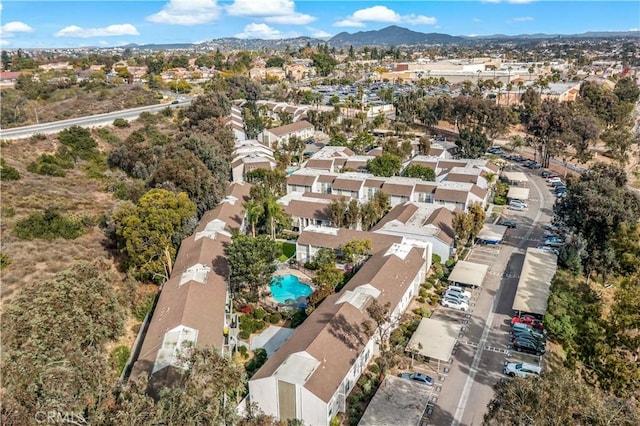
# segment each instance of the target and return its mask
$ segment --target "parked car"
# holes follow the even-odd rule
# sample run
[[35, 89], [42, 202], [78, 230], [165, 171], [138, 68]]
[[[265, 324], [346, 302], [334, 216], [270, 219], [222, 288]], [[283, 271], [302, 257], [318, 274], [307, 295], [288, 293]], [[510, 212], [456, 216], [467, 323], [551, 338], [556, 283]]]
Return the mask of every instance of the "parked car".
[[508, 228], [512, 229], [517, 227], [517, 223], [513, 221], [511, 221], [505, 220], [507, 221], [503, 221], [499, 222], [499, 225], [503, 226], [507, 226]]
[[529, 363], [520, 363], [506, 362], [503, 371], [504, 374], [511, 377], [520, 377], [524, 378], [532, 376], [536, 376], [540, 375], [541, 371], [541, 367], [537, 365]]
[[517, 323], [528, 325], [534, 328], [545, 329], [542, 321], [530, 315], [521, 315], [519, 316], [514, 316], [511, 321], [512, 328]]
[[536, 246], [536, 249], [539, 249], [551, 252], [557, 255], [559, 255], [559, 250], [553, 247], [546, 245], [540, 245]]
[[565, 183], [560, 180], [561, 181], [555, 181], [551, 182], [551, 186], [554, 188], [561, 187], [566, 187]]
[[534, 162], [530, 164], [527, 166], [531, 169], [540, 169], [542, 167], [541, 164], [537, 163], [538, 162]]
[[554, 174], [556, 173], [546, 169], [541, 171], [540, 175], [545, 178], [549, 177], [551, 175], [556, 175]]
[[520, 204], [509, 204], [508, 209], [516, 211], [522, 211], [526, 210], [526, 207]]
[[524, 202], [524, 201], [516, 199], [511, 199], [513, 200], [510, 200], [509, 204], [512, 205], [516, 204], [524, 206], [525, 208], [529, 206]]
[[461, 302], [468, 303], [470, 299], [470, 297], [468, 297], [463, 294], [458, 292], [454, 292], [447, 290], [443, 295], [444, 298], [449, 298], [457, 300]]
[[470, 299], [472, 295], [471, 292], [470, 292], [466, 290], [462, 287], [453, 285], [451, 285], [447, 287], [446, 291], [449, 292], [454, 293], [458, 293], [462, 295], [468, 299]]
[[467, 302], [461, 301], [461, 300], [448, 297], [443, 297], [440, 302], [442, 306], [460, 310], [463, 311], [467, 311], [469, 307]]
[[[519, 323], [514, 323], [511, 328], [511, 334], [518, 334], [523, 332], [527, 332], [531, 334], [535, 335], [540, 338], [544, 338], [547, 332], [543, 329], [536, 328], [529, 324]], [[542, 324], [537, 324], [540, 325]]]
[[548, 178], [547, 181], [550, 185], [553, 185], [555, 183], [561, 183], [562, 181], [560, 177], [556, 176], [554, 177]]
[[545, 174], [541, 175], [546, 179], [550, 179], [555, 177], [559, 177], [559, 175], [554, 172], [548, 171], [544, 171]]
[[512, 341], [512, 345], [515, 350], [519, 352], [525, 352], [532, 353], [539, 356], [543, 355], [547, 351], [543, 345], [539, 345], [529, 340], [523, 339], [514, 338]]
[[409, 373], [405, 372], [400, 374], [399, 377], [413, 381], [427, 386], [431, 386], [434, 384], [434, 380], [432, 377], [422, 373]]
[[534, 334], [526, 331], [521, 331], [516, 333], [512, 333], [512, 338], [523, 340], [527, 340], [531, 341], [540, 346], [546, 347], [546, 337], [541, 335], [538, 336], [539, 333]]

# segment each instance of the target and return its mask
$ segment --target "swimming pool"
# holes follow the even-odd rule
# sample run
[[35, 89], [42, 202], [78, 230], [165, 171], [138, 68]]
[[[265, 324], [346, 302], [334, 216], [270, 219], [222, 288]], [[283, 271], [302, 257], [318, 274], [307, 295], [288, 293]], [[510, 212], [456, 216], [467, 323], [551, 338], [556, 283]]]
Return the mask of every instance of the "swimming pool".
[[274, 276], [271, 281], [270, 288], [273, 297], [278, 303], [306, 302], [306, 300], [299, 300], [299, 298], [305, 298], [313, 292], [310, 286], [299, 281], [298, 277], [289, 274], [289, 275]]

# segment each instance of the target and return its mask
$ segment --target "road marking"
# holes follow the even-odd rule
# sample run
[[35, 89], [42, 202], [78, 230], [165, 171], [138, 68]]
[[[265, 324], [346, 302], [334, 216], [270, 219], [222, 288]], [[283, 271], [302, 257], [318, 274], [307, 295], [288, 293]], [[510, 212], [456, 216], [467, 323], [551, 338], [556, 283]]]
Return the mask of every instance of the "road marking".
[[[491, 309], [486, 319], [484, 328], [478, 345], [478, 349], [475, 354], [454, 416], [452, 422], [452, 426], [458, 426], [462, 419], [478, 369], [483, 351], [485, 350], [487, 340], [491, 327], [497, 306], [502, 290], [502, 285], [499, 285], [498, 289], [494, 298]], [[516, 251], [521, 250], [526, 241], [534, 230], [542, 215], [542, 211], [544, 207], [544, 200], [543, 195], [539, 187], [534, 180], [531, 180], [531, 185], [532, 183], [539, 195], [541, 200], [543, 200], [533, 221], [523, 240], [518, 244], [518, 248], [512, 247], [509, 257]]]

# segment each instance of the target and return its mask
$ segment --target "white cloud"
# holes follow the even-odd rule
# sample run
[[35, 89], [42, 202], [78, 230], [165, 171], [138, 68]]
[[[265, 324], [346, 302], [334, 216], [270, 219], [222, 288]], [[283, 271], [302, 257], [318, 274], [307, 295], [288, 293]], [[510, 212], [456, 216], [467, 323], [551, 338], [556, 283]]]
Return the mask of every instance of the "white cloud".
[[482, 20], [478, 18], [474, 18], [473, 17], [472, 22], [477, 23], [482, 22]]
[[310, 15], [301, 13], [295, 11], [295, 4], [293, 0], [235, 0], [233, 3], [225, 8], [229, 15], [236, 16], [259, 18], [263, 18], [266, 22], [278, 24], [299, 25], [306, 25], [316, 20], [316, 18]]
[[60, 30], [53, 35], [56, 37], [68, 37], [81, 38], [100, 37], [111, 36], [134, 35], [140, 35], [134, 25], [128, 24], [115, 24], [100, 28], [84, 28], [74, 25], [68, 26]]
[[218, 19], [220, 15], [220, 8], [217, 4], [217, 0], [171, 0], [158, 12], [146, 17], [147, 21], [166, 24], [183, 25], [187, 26], [207, 23]]
[[466, 36], [468, 37], [477, 37], [478, 35], [474, 33], [471, 33]]
[[5, 46], [10, 44], [10, 41], [5, 39], [0, 39], [0, 46]]
[[518, 17], [511, 19], [515, 22], [525, 22], [534, 21], [534, 18], [529, 16], [526, 16], [522, 17]]
[[365, 27], [366, 25], [362, 22], [355, 21], [350, 19], [346, 19], [337, 22], [333, 24], [333, 26], [338, 27]]
[[305, 25], [310, 23], [316, 20], [316, 18], [310, 15], [295, 12], [291, 15], [277, 16], [272, 16], [264, 18], [266, 22], [279, 24], [300, 25]]
[[269, 25], [262, 23], [252, 23], [245, 26], [243, 32], [235, 35], [235, 37], [245, 39], [249, 38], [268, 39], [276, 39], [283, 38], [283, 34], [278, 30], [269, 26]]
[[332, 34], [317, 28], [310, 27], [306, 27], [306, 28], [309, 32], [311, 37], [318, 38], [329, 38], [333, 35]]
[[437, 22], [436, 18], [422, 15], [411, 14], [409, 15], [401, 15], [385, 6], [379, 5], [355, 11], [352, 15], [342, 20], [336, 22], [333, 26], [340, 27], [363, 27], [368, 22], [390, 23], [395, 24], [404, 23], [416, 25], [433, 25]]
[[0, 33], [4, 36], [6, 33], [11, 34], [21, 32], [34, 32], [33, 28], [26, 24], [20, 21], [12, 21], [14, 22], [9, 22], [5, 24], [0, 27]]

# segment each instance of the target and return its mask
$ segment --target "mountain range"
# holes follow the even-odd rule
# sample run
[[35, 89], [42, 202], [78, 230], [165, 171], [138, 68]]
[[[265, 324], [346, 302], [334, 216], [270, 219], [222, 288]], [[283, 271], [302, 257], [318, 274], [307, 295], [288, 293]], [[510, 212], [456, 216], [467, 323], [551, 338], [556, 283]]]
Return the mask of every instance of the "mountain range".
[[368, 31], [362, 31], [354, 33], [341, 32], [328, 39], [301, 37], [285, 39], [271, 39], [267, 40], [259, 39], [221, 38], [195, 44], [183, 43], [179, 44], [147, 45], [138, 45], [132, 44], [124, 47], [155, 50], [166, 49], [187, 49], [191, 48], [210, 49], [241, 49], [256, 50], [265, 48], [277, 50], [292, 49], [298, 49], [308, 44], [313, 45], [326, 43], [335, 47], [385, 46], [414, 45], [469, 44], [492, 42], [508, 42], [512, 43], [549, 40], [564, 41], [586, 39], [621, 38], [635, 38], [640, 40], [640, 31], [604, 32], [587, 32], [579, 34], [530, 34], [508, 35], [500, 34], [480, 36], [455, 36], [439, 33], [424, 33], [393, 25], [378, 30]]

